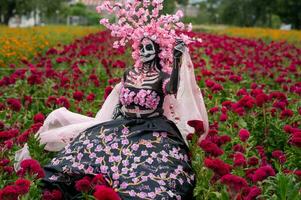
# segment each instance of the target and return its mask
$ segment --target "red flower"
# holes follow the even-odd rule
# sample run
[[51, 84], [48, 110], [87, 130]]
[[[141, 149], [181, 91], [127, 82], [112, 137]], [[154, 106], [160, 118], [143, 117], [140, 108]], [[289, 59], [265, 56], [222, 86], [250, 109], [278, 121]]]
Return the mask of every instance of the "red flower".
[[195, 133], [199, 136], [205, 132], [204, 128], [203, 121], [199, 120], [191, 120], [187, 122], [187, 124], [195, 129]]
[[217, 143], [218, 143], [218, 147], [219, 146], [223, 145], [231, 141], [231, 137], [227, 135], [223, 135], [219, 137]]
[[89, 177], [87, 176], [75, 182], [75, 186], [76, 190], [80, 191], [81, 192], [85, 192], [85, 193], [90, 191], [91, 187], [91, 181]]
[[241, 129], [239, 132], [239, 136], [241, 141], [244, 142], [246, 142], [248, 139], [250, 135], [249, 131], [245, 129]]
[[70, 103], [68, 99], [66, 97], [62, 96], [58, 99], [57, 103], [62, 106], [66, 107], [67, 109], [70, 108]]
[[199, 143], [199, 145], [205, 152], [210, 154], [216, 157], [222, 155], [224, 153], [223, 150], [219, 148], [216, 144], [212, 142], [207, 139], [203, 140]]
[[246, 166], [247, 162], [246, 164], [246, 160], [243, 154], [239, 152], [236, 152], [234, 155], [234, 165], [235, 167], [240, 166]]
[[206, 158], [205, 157], [204, 164], [205, 166], [210, 169], [214, 171], [217, 175], [222, 176], [230, 173], [231, 167], [230, 165], [217, 158], [218, 159]]
[[247, 181], [243, 178], [242, 177], [230, 174], [228, 174], [224, 175], [221, 179], [221, 183], [225, 184], [226, 185], [230, 188], [230, 190], [237, 192], [241, 191], [242, 189], [247, 187], [248, 185]]
[[252, 186], [254, 187], [249, 188], [249, 191], [247, 195], [244, 199], [245, 200], [252, 200], [256, 199], [257, 196], [261, 195], [261, 189], [256, 186]]
[[0, 166], [5, 166], [10, 163], [10, 160], [5, 158], [3, 159], [1, 159], [0, 162]]
[[63, 198], [63, 196], [60, 190], [55, 189], [53, 190], [52, 191], [52, 192], [48, 190], [44, 191], [42, 197], [43, 200], [62, 200]]
[[293, 111], [289, 109], [286, 109], [281, 112], [281, 117], [280, 118], [282, 119], [290, 117], [292, 117], [294, 113], [293, 112]]
[[17, 181], [16, 179], [15, 185], [16, 185], [18, 189], [18, 193], [21, 194], [25, 194], [29, 192], [31, 182], [29, 180], [21, 178], [20, 177]]
[[43, 113], [37, 113], [34, 117], [34, 123], [43, 123], [45, 119], [45, 117]]
[[186, 137], [186, 140], [191, 141], [193, 137], [194, 134], [193, 133], [189, 133]]
[[219, 111], [219, 108], [217, 106], [212, 108], [208, 111], [211, 113], [214, 113]]
[[301, 131], [297, 131], [293, 132], [290, 139], [290, 143], [295, 146], [300, 147], [301, 147]]
[[248, 165], [252, 166], [256, 166], [259, 162], [258, 158], [254, 156], [252, 158], [251, 156], [248, 160]]
[[24, 104], [27, 108], [30, 104], [31, 106], [32, 101], [32, 97], [30, 96], [25, 95], [24, 98]]
[[92, 183], [95, 185], [107, 184], [107, 183], [103, 175], [101, 174], [97, 174], [94, 178], [93, 176]]
[[18, 99], [13, 98], [9, 98], [7, 101], [7, 103], [13, 111], [17, 111], [17, 112], [21, 110], [21, 101]]
[[228, 118], [227, 114], [226, 113], [222, 113], [220, 116], [219, 120], [222, 122], [226, 121]]
[[23, 176], [27, 173], [29, 173], [31, 175], [36, 175], [38, 179], [39, 178], [43, 178], [45, 175], [45, 174], [44, 170], [43, 170], [38, 162], [39, 161], [37, 161], [33, 159], [26, 159], [22, 161], [20, 165], [21, 167], [21, 168], [17, 173], [18, 175]]
[[97, 200], [121, 200], [121, 199], [118, 195], [114, 190], [114, 189], [111, 188], [103, 185], [98, 185], [95, 187], [95, 191], [94, 194], [93, 194], [96, 199]]
[[232, 149], [232, 150], [236, 152], [237, 151], [243, 153], [245, 153], [245, 150], [243, 146], [239, 144], [237, 144], [233, 146]]
[[9, 185], [5, 187], [1, 190], [0, 191], [0, 199], [3, 200], [18, 200], [19, 193], [18, 192], [18, 188], [14, 185]]
[[84, 93], [81, 91], [77, 91], [73, 93], [73, 98], [78, 101], [82, 101], [84, 96]]
[[105, 89], [104, 95], [104, 99], [106, 99], [112, 91], [113, 89], [111, 86], [107, 86]]
[[53, 96], [49, 96], [46, 102], [46, 106], [49, 107], [51, 107], [51, 105], [56, 105], [58, 100], [57, 99], [57, 98]]
[[284, 153], [280, 150], [276, 150], [272, 152], [272, 157], [278, 159], [278, 161], [282, 164], [284, 164], [286, 162], [286, 158]]
[[257, 106], [261, 106], [269, 100], [268, 95], [264, 94], [265, 93], [261, 93], [255, 97], [256, 99], [256, 104]]
[[91, 102], [95, 100], [95, 94], [94, 93], [90, 93], [86, 98], [88, 102]]
[[273, 168], [270, 166], [266, 165], [266, 166], [261, 167], [257, 169], [254, 173], [252, 177], [253, 182], [256, 182], [261, 181], [265, 179], [270, 176], [275, 176], [275, 172]]

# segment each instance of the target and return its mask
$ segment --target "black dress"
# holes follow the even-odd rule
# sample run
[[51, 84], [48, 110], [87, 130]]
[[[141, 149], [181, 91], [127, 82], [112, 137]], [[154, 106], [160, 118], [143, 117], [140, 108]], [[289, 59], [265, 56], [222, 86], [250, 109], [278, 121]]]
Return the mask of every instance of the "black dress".
[[162, 107], [165, 95], [169, 93], [169, 83], [170, 77], [162, 72], [156, 72], [148, 73], [144, 78], [144, 82], [137, 88], [137, 78], [139, 74], [134, 68], [125, 73], [119, 99], [120, 103], [117, 109], [118, 111], [113, 120], [90, 127], [82, 133], [63, 149], [58, 154], [44, 169], [46, 173], [46, 177], [42, 180], [46, 185], [53, 187], [58, 187], [64, 192], [64, 199], [76, 199], [77, 192], [74, 189], [74, 181], [79, 179], [86, 175], [93, 176], [100, 173], [104, 175], [110, 186], [116, 189], [121, 199], [182, 199], [187, 200], [192, 199], [193, 191], [195, 184], [195, 175], [188, 154], [189, 150], [175, 124], [164, 116]]

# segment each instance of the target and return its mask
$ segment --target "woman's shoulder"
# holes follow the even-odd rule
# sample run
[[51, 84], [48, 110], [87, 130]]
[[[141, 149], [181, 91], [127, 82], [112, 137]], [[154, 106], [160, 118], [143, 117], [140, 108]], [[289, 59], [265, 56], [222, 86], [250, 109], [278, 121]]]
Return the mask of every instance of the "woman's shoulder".
[[132, 71], [134, 67], [130, 66], [132, 67], [127, 67], [123, 73], [123, 80], [126, 80], [126, 78], [130, 71]]

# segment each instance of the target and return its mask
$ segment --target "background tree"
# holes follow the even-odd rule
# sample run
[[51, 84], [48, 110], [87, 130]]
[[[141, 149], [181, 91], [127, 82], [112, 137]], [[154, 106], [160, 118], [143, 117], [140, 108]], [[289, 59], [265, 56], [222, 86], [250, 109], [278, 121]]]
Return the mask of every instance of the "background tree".
[[301, 1], [299, 0], [277, 0], [276, 3], [276, 14], [278, 14], [283, 22], [288, 24], [292, 24], [294, 29], [301, 29]]

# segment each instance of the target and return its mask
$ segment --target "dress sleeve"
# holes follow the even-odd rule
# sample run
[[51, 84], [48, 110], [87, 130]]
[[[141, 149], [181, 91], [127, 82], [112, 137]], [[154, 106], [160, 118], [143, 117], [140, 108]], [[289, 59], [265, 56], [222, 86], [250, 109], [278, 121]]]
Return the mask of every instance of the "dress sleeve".
[[163, 78], [162, 89], [165, 95], [166, 94], [176, 94], [178, 89], [179, 82], [179, 78], [180, 60], [182, 59], [178, 58], [174, 58], [174, 62], [173, 67], [171, 74], [165, 73], [163, 73]]

